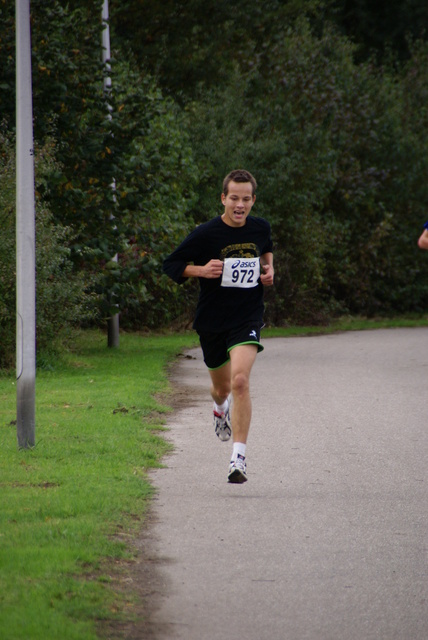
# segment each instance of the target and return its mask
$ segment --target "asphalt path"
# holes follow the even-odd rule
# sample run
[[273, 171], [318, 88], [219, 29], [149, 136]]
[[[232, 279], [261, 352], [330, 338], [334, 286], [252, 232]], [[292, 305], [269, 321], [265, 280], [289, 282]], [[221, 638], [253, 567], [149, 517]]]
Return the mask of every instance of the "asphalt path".
[[248, 482], [240, 486], [226, 483], [231, 442], [221, 443], [214, 434], [208, 376], [198, 348], [188, 352], [175, 367], [173, 380], [180, 402], [167, 424], [175, 451], [151, 477], [157, 490], [151, 536], [164, 590], [150, 619], [159, 639], [182, 640], [428, 640], [428, 351], [428, 328], [351, 332], [326, 336], [264, 339], [265, 351], [258, 355], [252, 374], [253, 419], [247, 448]]

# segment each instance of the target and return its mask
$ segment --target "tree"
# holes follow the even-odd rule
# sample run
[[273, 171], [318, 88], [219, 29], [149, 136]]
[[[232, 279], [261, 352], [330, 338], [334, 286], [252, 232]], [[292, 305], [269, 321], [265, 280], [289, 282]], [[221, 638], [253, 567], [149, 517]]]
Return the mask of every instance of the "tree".
[[[52, 215], [36, 192], [36, 267], [37, 275], [36, 290], [37, 360], [38, 366], [49, 366], [57, 347], [57, 339], [63, 330], [67, 329], [97, 320], [98, 301], [93, 293], [89, 293], [93, 285], [90, 274], [74, 271], [69, 246], [73, 240], [73, 230], [53, 221]], [[0, 129], [0, 180], [2, 187], [0, 191], [0, 223], [2, 231], [0, 235], [0, 330], [2, 338], [0, 342], [0, 369], [13, 367], [15, 359], [15, 335], [16, 319], [15, 308], [16, 284], [15, 253], [16, 245], [15, 222], [15, 187], [16, 183], [14, 137]], [[54, 150], [54, 143], [51, 141], [42, 148], [35, 147], [35, 169], [38, 183], [47, 185], [53, 166], [58, 171]]]
[[[409, 232], [421, 225], [420, 214], [427, 208], [428, 194], [426, 189], [427, 153], [425, 133], [416, 139], [416, 129], [411, 126], [413, 109], [420, 111], [415, 124], [426, 132], [425, 112], [420, 100], [403, 102], [405, 86], [392, 71], [383, 71], [370, 64], [354, 64], [352, 45], [345, 39], [326, 29], [321, 37], [316, 37], [304, 22], [284, 39], [268, 46], [258, 65], [245, 75], [239, 67], [229, 84], [207, 93], [205, 101], [194, 102], [188, 109], [197, 161], [203, 175], [202, 210], [211, 212], [217, 204], [213, 178], [237, 166], [244, 166], [255, 174], [261, 184], [255, 210], [272, 222], [276, 243], [276, 283], [274, 297], [268, 297], [268, 319], [276, 323], [287, 321], [320, 322], [337, 313], [347, 312], [373, 314], [424, 308], [427, 298], [427, 277], [420, 269], [414, 244], [409, 242]], [[422, 52], [417, 67], [419, 89], [424, 86], [423, 59]], [[410, 153], [415, 163], [413, 172], [407, 168]], [[417, 184], [417, 199], [410, 197]]]
[[262, 3], [235, 0], [232, 11], [228, 0], [191, 0], [179, 3], [174, 0], [147, 2], [141, 0], [127, 0], [112, 7], [112, 24], [116, 37], [130, 48], [140, 67], [145, 68], [156, 77], [162, 89], [181, 103], [189, 97], [194, 97], [201, 88], [214, 87], [227, 81], [236, 61], [246, 67], [247, 63], [254, 64], [253, 56], [259, 52], [266, 41], [282, 37], [283, 32], [293, 24], [298, 17], [306, 16], [316, 21], [320, 20], [324, 9], [324, 0], [266, 0]]
[[[41, 143], [51, 137], [58, 141], [55, 153], [60, 162], [37, 189], [57, 222], [73, 228], [72, 255], [76, 267], [88, 274], [99, 274], [96, 293], [114, 292], [131, 326], [156, 326], [185, 311], [195, 292], [189, 287], [183, 297], [161, 275], [161, 258], [191, 227], [218, 212], [222, 175], [240, 165], [253, 171], [261, 183], [255, 211], [271, 219], [277, 241], [277, 285], [268, 298], [268, 317], [274, 323], [323, 321], [340, 312], [382, 313], [424, 308], [428, 299], [424, 266], [411, 240], [414, 227], [420, 228], [426, 209], [427, 133], [425, 83], [427, 57], [423, 38], [402, 52], [392, 34], [399, 26], [394, 17], [376, 33], [384, 33], [377, 58], [371, 55], [372, 47], [349, 40], [344, 17], [350, 3], [325, 0], [252, 3], [235, 2], [233, 14], [226, 2], [149, 2], [130, 0], [111, 5], [113, 92], [109, 100], [113, 109], [110, 120], [102, 87], [103, 70], [99, 53], [99, 2], [45, 3], [33, 0], [36, 139]], [[5, 2], [0, 3], [0, 60], [4, 66], [2, 114], [9, 128], [14, 110], [10, 87], [12, 22]], [[400, 34], [417, 35], [422, 5], [408, 1], [409, 12]], [[362, 23], [384, 9], [359, 3]], [[110, 186], [113, 176], [117, 184], [117, 197], [114, 201]], [[119, 262], [114, 264], [110, 257], [119, 252]]]
[[[182, 131], [179, 111], [170, 100], [165, 100], [148, 74], [141, 74], [131, 60], [126, 60], [119, 54], [116, 61], [114, 48], [109, 72], [113, 79], [113, 90], [107, 101], [102, 80], [108, 71], [102, 64], [100, 50], [101, 31], [100, 2], [47, 3], [32, 0], [35, 138], [40, 146], [50, 139], [56, 139], [55, 152], [57, 162], [43, 181], [36, 184], [39, 196], [52, 213], [55, 222], [74, 229], [70, 241], [71, 257], [77, 269], [93, 275], [97, 283], [96, 292], [103, 300], [102, 315], [107, 318], [116, 308], [110, 306], [110, 301], [121, 304], [125, 312], [136, 320], [136, 306], [143, 303], [148, 308], [140, 312], [140, 321], [155, 322], [163, 306], [163, 288], [171, 289], [155, 270], [174, 237], [174, 228], [188, 229], [187, 211], [194, 197], [193, 187], [196, 173], [186, 135]], [[4, 39], [0, 39], [0, 57], [6, 61], [5, 88], [9, 88], [8, 79], [15, 59], [9, 45], [13, 22], [10, 12], [1, 6], [7, 27]], [[11, 126], [14, 104], [6, 101], [3, 113], [7, 126]], [[110, 186], [114, 178], [117, 186], [116, 198]], [[119, 263], [113, 263], [112, 258], [118, 252], [120, 257]]]
[[380, 63], [386, 60], [392, 50], [394, 56], [403, 62], [411, 57], [412, 41], [427, 38], [428, 7], [424, 0], [379, 0], [375, 3], [368, 0], [336, 0], [329, 5], [328, 15], [339, 27], [343, 33], [358, 45], [357, 60], [368, 60], [373, 54]]

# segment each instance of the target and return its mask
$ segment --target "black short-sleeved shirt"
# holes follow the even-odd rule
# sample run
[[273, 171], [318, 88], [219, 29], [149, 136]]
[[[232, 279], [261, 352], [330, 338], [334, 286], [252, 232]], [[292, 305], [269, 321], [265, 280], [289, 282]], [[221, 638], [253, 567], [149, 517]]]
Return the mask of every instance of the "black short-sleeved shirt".
[[[230, 227], [219, 216], [197, 227], [177, 248], [164, 262], [163, 271], [180, 285], [188, 279], [181, 275], [188, 264], [204, 265], [212, 259], [241, 258], [255, 258], [272, 251], [271, 227], [265, 219], [248, 216], [243, 227]], [[221, 332], [248, 322], [262, 321], [264, 308], [263, 297], [263, 286], [259, 279], [256, 287], [250, 288], [230, 288], [221, 286], [221, 278], [209, 279], [199, 277], [200, 291], [193, 328], [199, 332]]]

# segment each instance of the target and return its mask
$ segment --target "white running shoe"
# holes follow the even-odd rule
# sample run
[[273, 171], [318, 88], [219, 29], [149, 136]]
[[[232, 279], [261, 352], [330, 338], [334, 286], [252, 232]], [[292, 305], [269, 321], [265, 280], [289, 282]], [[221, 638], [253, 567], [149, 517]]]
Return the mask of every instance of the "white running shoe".
[[214, 410], [213, 413], [213, 419], [215, 432], [218, 437], [221, 441], [227, 441], [230, 439], [232, 431], [231, 432], [230, 409], [230, 404], [228, 408], [225, 412], [220, 413]]
[[228, 477], [228, 483], [236, 483], [240, 484], [245, 482], [248, 480], [246, 472], [246, 462], [244, 457], [238, 454], [237, 459], [230, 462]]

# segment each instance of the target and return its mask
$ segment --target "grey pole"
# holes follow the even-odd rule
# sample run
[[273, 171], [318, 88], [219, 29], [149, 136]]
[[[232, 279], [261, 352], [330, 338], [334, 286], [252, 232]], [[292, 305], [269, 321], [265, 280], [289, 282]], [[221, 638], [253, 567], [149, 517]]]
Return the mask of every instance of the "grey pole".
[[[104, 27], [102, 31], [102, 59], [108, 71], [110, 71], [110, 66], [109, 61], [111, 56], [110, 49], [109, 13], [108, 0], [103, 0], [102, 17], [102, 23]], [[108, 347], [119, 347], [119, 315], [118, 313], [108, 318]], [[111, 89], [111, 78], [107, 75], [104, 79], [104, 91], [108, 94]], [[113, 261], [117, 262], [118, 258], [117, 254], [113, 257]], [[112, 186], [113, 192], [115, 189], [115, 183], [113, 182]], [[110, 104], [108, 108], [110, 109]]]
[[17, 324], [16, 341], [17, 396], [17, 427], [18, 447], [27, 448], [35, 445], [35, 384], [36, 362], [36, 292], [35, 269], [35, 207], [32, 94], [30, 11], [30, 0], [15, 0], [16, 30], [16, 201], [16, 289]]

